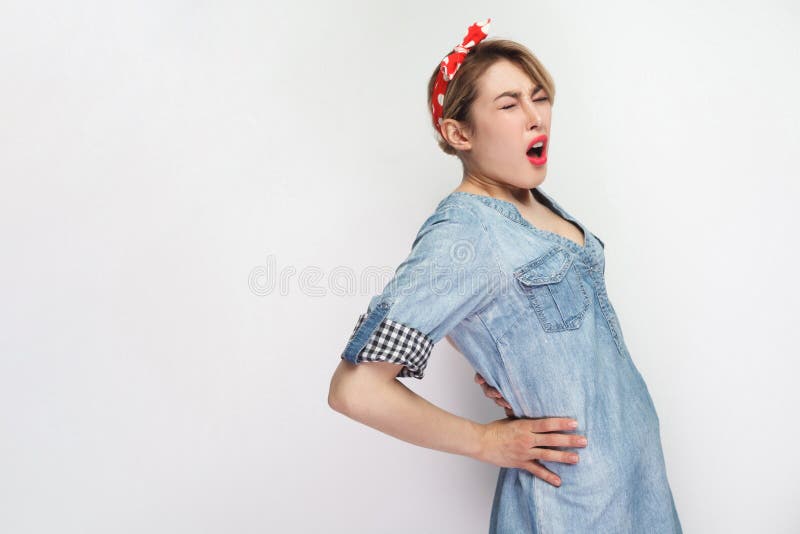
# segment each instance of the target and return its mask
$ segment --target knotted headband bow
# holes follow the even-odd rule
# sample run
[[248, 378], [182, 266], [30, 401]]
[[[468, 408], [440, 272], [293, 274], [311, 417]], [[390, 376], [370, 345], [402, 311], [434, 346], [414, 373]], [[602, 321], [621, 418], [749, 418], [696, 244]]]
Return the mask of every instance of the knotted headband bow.
[[491, 19], [488, 19], [482, 23], [476, 22], [472, 24], [462, 42], [454, 47], [453, 51], [443, 58], [433, 87], [431, 107], [434, 126], [441, 136], [442, 113], [444, 98], [448, 82], [453, 78], [464, 59], [472, 47], [483, 40], [487, 35]]

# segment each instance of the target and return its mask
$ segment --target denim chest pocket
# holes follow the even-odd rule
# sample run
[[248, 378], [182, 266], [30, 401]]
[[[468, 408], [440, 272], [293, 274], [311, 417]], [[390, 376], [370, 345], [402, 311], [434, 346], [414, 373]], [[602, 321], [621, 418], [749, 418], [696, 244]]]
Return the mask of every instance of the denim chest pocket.
[[544, 254], [515, 270], [513, 274], [537, 315], [543, 329], [547, 332], [554, 332], [579, 329], [590, 304], [589, 293], [574, 261], [574, 256], [560, 247], [554, 247]]

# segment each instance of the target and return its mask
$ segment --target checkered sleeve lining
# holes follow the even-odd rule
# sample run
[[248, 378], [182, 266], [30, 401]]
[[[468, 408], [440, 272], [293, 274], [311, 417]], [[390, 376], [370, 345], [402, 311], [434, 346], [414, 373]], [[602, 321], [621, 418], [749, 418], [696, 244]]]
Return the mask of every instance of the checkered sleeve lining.
[[[432, 339], [419, 330], [388, 319], [384, 318], [372, 333], [366, 344], [356, 357], [358, 363], [366, 361], [386, 361], [404, 365], [399, 373], [399, 377], [410, 377], [421, 379], [434, 343]], [[368, 314], [361, 314], [350, 338], [353, 338]]]

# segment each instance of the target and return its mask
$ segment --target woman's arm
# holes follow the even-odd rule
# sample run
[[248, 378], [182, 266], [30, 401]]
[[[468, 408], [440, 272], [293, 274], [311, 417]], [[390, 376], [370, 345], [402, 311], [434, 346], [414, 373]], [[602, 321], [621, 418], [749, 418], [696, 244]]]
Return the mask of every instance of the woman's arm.
[[396, 378], [399, 368], [398, 364], [386, 362], [364, 362], [356, 366], [342, 359], [332, 378], [328, 400], [331, 408], [353, 419], [404, 441], [424, 447], [477, 459], [481, 446], [481, 425], [441, 409], [415, 393]]
[[577, 453], [540, 447], [585, 447], [584, 436], [554, 432], [574, 430], [572, 418], [520, 419], [505, 419], [482, 424], [457, 416], [434, 405], [412, 391], [398, 380], [399, 365], [387, 362], [365, 362], [355, 365], [342, 359], [333, 376], [327, 401], [333, 409], [355, 420], [409, 443], [441, 451], [462, 455], [499, 466], [522, 468], [555, 485], [561, 485], [558, 477], [539, 463], [538, 460], [576, 464], [578, 457]]

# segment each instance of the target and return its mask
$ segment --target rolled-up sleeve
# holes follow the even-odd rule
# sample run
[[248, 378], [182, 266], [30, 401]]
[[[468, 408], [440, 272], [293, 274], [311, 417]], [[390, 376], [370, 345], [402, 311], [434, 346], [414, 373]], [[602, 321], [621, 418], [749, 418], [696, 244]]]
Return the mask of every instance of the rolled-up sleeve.
[[476, 213], [466, 206], [452, 206], [439, 209], [424, 222], [413, 242], [409, 255], [396, 269], [393, 277], [380, 294], [373, 296], [365, 312], [359, 316], [354, 329], [340, 357], [354, 364], [370, 361], [386, 361], [402, 365], [397, 376], [422, 379], [433, 346], [462, 321], [479, 311], [494, 298], [494, 290], [500, 279], [498, 266], [494, 256], [490, 240]]

